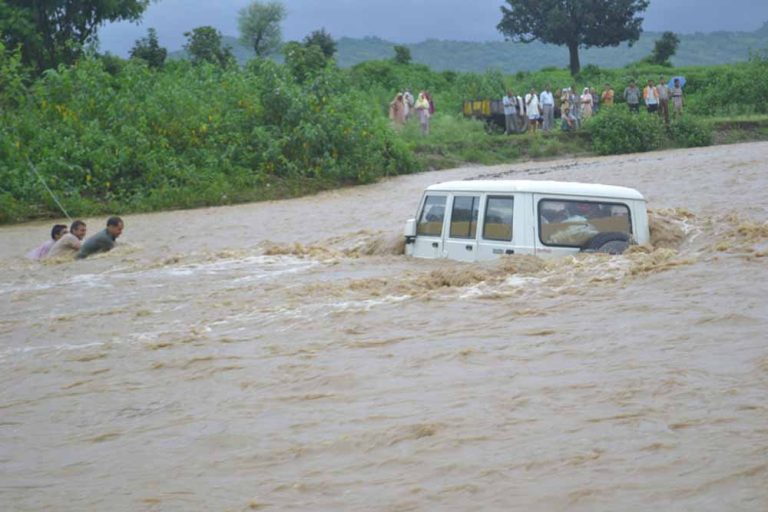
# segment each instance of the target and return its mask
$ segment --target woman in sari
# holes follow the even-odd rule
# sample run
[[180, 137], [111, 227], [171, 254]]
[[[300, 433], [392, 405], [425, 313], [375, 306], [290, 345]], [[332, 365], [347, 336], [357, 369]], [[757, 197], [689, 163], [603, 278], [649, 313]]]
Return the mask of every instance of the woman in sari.
[[404, 97], [402, 93], [398, 93], [394, 99], [390, 102], [389, 109], [389, 117], [397, 127], [405, 123], [406, 112], [406, 108], [404, 100]]
[[589, 119], [592, 115], [593, 107], [593, 99], [589, 88], [585, 87], [582, 94], [580, 98], [581, 103], [581, 107], [582, 119], [585, 120]]
[[423, 135], [428, 135], [430, 130], [429, 124], [431, 115], [430, 112], [430, 104], [425, 92], [423, 90], [419, 95], [414, 107], [418, 114], [421, 127], [421, 131]]

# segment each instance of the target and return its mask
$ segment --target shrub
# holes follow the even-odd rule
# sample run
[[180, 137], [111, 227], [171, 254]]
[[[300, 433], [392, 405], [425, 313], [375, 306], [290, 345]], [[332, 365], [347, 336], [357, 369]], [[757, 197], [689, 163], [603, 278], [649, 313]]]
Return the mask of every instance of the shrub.
[[97, 212], [117, 205], [133, 210], [204, 205], [273, 197], [275, 188], [294, 194], [345, 184], [370, 182], [382, 176], [414, 171], [417, 163], [389, 126], [387, 119], [372, 107], [364, 92], [350, 88], [344, 74], [333, 68], [320, 70], [299, 83], [287, 67], [264, 60], [245, 71], [203, 63], [171, 62], [158, 72], [140, 62], [128, 61], [120, 75], [109, 75], [99, 59], [84, 59], [74, 66], [49, 72], [32, 85], [27, 94], [14, 95], [20, 104], [5, 100], [10, 109], [0, 109], [0, 179], [5, 195], [0, 199], [4, 221], [19, 220], [27, 210], [43, 215], [57, 210], [45, 191], [26, 169], [29, 158], [72, 216]]
[[659, 116], [646, 114], [644, 111], [637, 114], [630, 113], [620, 106], [609, 109], [605, 109], [586, 123], [586, 128], [590, 131], [594, 151], [602, 155], [650, 151], [659, 149], [663, 146], [665, 134], [665, 128]]
[[676, 144], [683, 147], [695, 147], [708, 146], [712, 144], [713, 136], [712, 131], [706, 123], [696, 118], [690, 116], [686, 116], [673, 120], [670, 125], [670, 135]]

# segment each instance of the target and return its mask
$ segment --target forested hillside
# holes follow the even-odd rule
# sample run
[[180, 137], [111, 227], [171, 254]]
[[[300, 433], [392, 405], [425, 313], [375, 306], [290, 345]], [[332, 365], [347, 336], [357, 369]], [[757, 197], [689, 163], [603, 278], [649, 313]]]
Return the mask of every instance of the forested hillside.
[[[429, 40], [409, 45], [414, 62], [426, 64], [436, 71], [451, 71], [480, 72], [490, 69], [498, 69], [506, 73], [521, 71], [533, 71], [548, 67], [565, 68], [568, 64], [568, 53], [565, 48], [537, 43], [526, 44], [503, 42], [478, 42]], [[752, 51], [768, 48], [768, 21], [762, 28], [754, 32], [725, 32], [686, 34], [680, 35], [681, 45], [672, 61], [675, 66], [701, 66], [746, 61]], [[596, 48], [585, 50], [581, 53], [583, 65], [593, 64], [602, 67], [612, 67], [623, 66], [641, 59], [651, 53], [655, 40], [661, 37], [661, 33], [645, 32], [634, 46], [629, 47], [625, 44], [614, 48]], [[338, 40], [337, 62], [342, 67], [349, 67], [364, 61], [386, 59], [393, 57], [393, 46], [399, 43], [372, 37], [358, 39], [343, 37]], [[230, 45], [239, 61], [243, 63], [253, 57], [253, 51], [240, 45], [235, 37], [224, 37], [225, 43]], [[175, 52], [171, 57], [182, 58], [185, 52]]]

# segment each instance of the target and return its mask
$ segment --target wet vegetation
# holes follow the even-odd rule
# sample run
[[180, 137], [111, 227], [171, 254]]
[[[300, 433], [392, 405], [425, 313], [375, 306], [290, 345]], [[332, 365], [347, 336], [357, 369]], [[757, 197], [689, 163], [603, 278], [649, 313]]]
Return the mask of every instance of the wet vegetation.
[[[768, 57], [756, 53], [748, 62], [723, 66], [672, 69], [661, 66], [644, 65], [607, 70], [588, 65], [575, 80], [576, 88], [613, 83], [618, 97], [629, 79], [644, 80], [673, 75], [686, 75], [686, 116], [667, 127], [654, 115], [629, 116], [622, 104], [590, 121], [580, 132], [503, 136], [480, 121], [465, 119], [460, 115], [463, 99], [498, 98], [510, 87], [519, 93], [551, 83], [556, 88], [571, 85], [574, 80], [565, 68], [505, 75], [498, 71], [482, 73], [437, 72], [421, 64], [369, 61], [344, 70], [321, 54], [296, 46], [283, 63], [255, 59], [242, 68], [231, 61], [219, 64], [172, 61], [160, 66], [138, 59], [127, 60], [91, 55], [40, 75], [22, 65], [18, 50], [0, 48], [0, 223], [59, 215], [59, 210], [41, 182], [46, 182], [71, 215], [130, 212], [224, 204], [295, 196], [333, 187], [371, 182], [386, 176], [471, 163], [491, 164], [522, 159], [593, 153], [607, 154], [765, 138], [768, 121]], [[415, 121], [398, 130], [387, 120], [387, 107], [396, 91], [430, 89], [437, 105], [430, 136], [422, 137]]]

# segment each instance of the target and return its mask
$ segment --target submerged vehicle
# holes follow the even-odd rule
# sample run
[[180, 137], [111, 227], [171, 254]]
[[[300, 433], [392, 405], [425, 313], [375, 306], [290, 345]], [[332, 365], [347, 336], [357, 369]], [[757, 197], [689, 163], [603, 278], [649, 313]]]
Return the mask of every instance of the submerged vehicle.
[[430, 186], [423, 193], [416, 216], [405, 223], [406, 255], [422, 258], [445, 258], [463, 261], [478, 261], [494, 259], [507, 254], [529, 254], [541, 256], [558, 256], [585, 252], [622, 253], [632, 244], [648, 244], [650, 239], [646, 201], [639, 191], [626, 187], [570, 182], [524, 180], [477, 180], [448, 182]]

